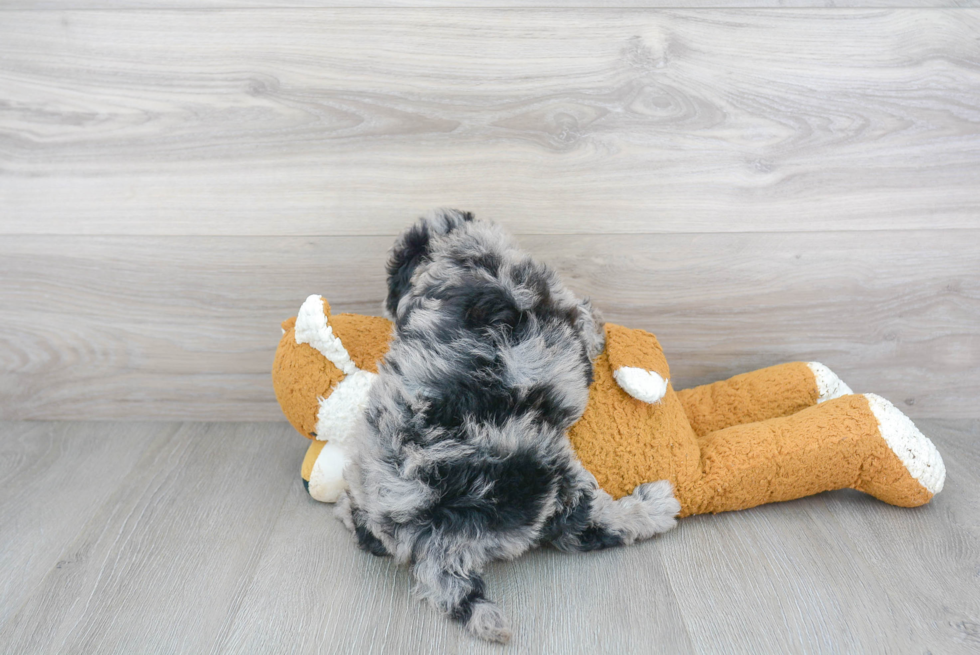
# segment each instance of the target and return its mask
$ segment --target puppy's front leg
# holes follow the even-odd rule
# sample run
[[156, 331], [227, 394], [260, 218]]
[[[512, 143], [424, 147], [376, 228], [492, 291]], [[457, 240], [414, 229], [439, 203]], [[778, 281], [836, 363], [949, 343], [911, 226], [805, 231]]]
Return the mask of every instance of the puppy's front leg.
[[557, 516], [550, 527], [550, 540], [557, 548], [567, 551], [588, 551], [629, 544], [669, 530], [676, 524], [676, 516], [680, 511], [680, 505], [673, 493], [673, 487], [669, 481], [662, 480], [638, 486], [631, 495], [615, 500], [606, 492], [600, 489], [591, 489], [582, 494], [577, 503]]

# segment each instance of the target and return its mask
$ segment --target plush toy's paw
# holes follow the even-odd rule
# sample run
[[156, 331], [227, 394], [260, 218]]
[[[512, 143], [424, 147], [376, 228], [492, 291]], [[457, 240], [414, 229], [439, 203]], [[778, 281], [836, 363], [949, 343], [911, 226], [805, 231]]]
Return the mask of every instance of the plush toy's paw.
[[348, 460], [346, 455], [342, 449], [328, 442], [323, 447], [312, 468], [308, 488], [310, 494], [315, 500], [332, 503], [337, 501], [340, 496], [347, 488], [347, 484], [343, 477], [343, 472]]
[[880, 434], [905, 467], [909, 474], [932, 496], [943, 490], [946, 470], [942, 458], [935, 446], [914, 424], [910, 419], [889, 401], [874, 394], [864, 394], [872, 412], [877, 420]]
[[613, 375], [619, 386], [631, 396], [639, 400], [649, 403], [655, 403], [661, 400], [667, 391], [668, 381], [655, 372], [635, 367], [623, 367], [616, 369]]
[[681, 505], [674, 495], [673, 485], [667, 480], [658, 481], [642, 484], [635, 489], [632, 495], [640, 500], [649, 523], [644, 531], [644, 538], [668, 531], [676, 525], [676, 516], [681, 512]]
[[808, 362], [807, 365], [813, 373], [816, 379], [817, 390], [819, 395], [817, 402], [821, 403], [831, 399], [854, 393], [834, 372], [824, 365], [818, 362]]
[[505, 643], [509, 641], [512, 635], [507, 618], [496, 604], [488, 600], [483, 600], [475, 603], [472, 608], [472, 613], [465, 627], [476, 637], [493, 642]]

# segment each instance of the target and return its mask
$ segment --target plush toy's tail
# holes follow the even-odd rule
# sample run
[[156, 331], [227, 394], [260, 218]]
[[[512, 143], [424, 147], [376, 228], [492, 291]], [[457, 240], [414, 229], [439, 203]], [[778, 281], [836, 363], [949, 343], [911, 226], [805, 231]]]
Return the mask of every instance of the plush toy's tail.
[[915, 507], [926, 503], [943, 488], [945, 468], [937, 449], [899, 409], [878, 395], [844, 395], [785, 417], [729, 427], [706, 435], [700, 439], [703, 476], [699, 483], [682, 494], [683, 515], [717, 512], [753, 507], [761, 504], [799, 498], [825, 491], [844, 488], [858, 489], [890, 504], [906, 507]]

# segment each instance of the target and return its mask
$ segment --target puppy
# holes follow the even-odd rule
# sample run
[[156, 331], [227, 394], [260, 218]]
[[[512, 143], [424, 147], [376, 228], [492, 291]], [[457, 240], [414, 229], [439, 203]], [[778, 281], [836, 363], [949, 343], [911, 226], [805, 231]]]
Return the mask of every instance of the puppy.
[[585, 411], [592, 374], [592, 361], [604, 347], [603, 321], [588, 301], [572, 295], [553, 272], [516, 248], [498, 227], [454, 210], [443, 210], [420, 220], [397, 239], [389, 261], [386, 311], [395, 324], [394, 338], [369, 397], [369, 401], [345, 475], [350, 489], [339, 499], [336, 512], [366, 551], [410, 564], [420, 594], [479, 638], [505, 643], [512, 634], [501, 610], [486, 597], [481, 571], [490, 560], [514, 558], [536, 545], [549, 544], [566, 551], [585, 551], [632, 543], [672, 528], [679, 508], [668, 481], [640, 485], [631, 496], [616, 501], [598, 487], [594, 477], [580, 465], [565, 432]]

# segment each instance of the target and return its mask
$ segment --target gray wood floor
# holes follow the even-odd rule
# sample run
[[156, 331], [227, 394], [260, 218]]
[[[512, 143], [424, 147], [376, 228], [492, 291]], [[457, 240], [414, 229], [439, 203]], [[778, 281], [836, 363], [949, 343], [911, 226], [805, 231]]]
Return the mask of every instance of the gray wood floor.
[[543, 549], [491, 567], [487, 577], [491, 595], [502, 603], [516, 626], [512, 650], [480, 644], [411, 597], [408, 572], [358, 550], [327, 507], [308, 499], [296, 474], [306, 443], [284, 423], [0, 422], [0, 653], [270, 652], [405, 653], [507, 652], [976, 653], [980, 642], [980, 420], [920, 420], [919, 425], [937, 442], [949, 469], [946, 489], [928, 506], [911, 511], [888, 506], [855, 492], [837, 492], [732, 514], [689, 518], [663, 537], [632, 547], [577, 557]]

